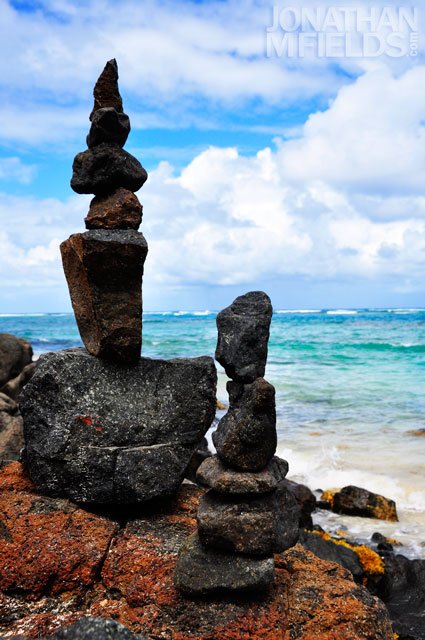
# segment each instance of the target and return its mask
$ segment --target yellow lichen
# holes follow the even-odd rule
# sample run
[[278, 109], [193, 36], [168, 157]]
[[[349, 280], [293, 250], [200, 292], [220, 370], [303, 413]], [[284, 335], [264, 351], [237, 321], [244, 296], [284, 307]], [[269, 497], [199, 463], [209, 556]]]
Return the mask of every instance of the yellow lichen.
[[325, 490], [322, 494], [321, 499], [329, 504], [331, 508], [333, 507], [333, 503], [335, 494], [340, 490], [338, 489], [332, 488], [334, 489], [329, 489]]
[[386, 540], [386, 542], [395, 546], [402, 546], [402, 543], [396, 539], [395, 538], [387, 537]]
[[325, 540], [329, 540], [335, 544], [349, 548], [357, 554], [362, 568], [365, 573], [372, 575], [383, 574], [385, 570], [384, 562], [377, 553], [365, 545], [355, 545], [351, 544], [345, 540], [343, 540], [331, 537], [327, 532], [314, 531], [312, 532], [320, 536]]

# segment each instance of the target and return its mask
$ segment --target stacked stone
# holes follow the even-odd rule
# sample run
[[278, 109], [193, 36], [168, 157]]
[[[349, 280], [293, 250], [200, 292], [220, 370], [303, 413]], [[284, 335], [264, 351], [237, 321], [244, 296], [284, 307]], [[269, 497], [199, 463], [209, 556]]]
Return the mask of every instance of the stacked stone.
[[207, 459], [199, 467], [197, 475], [199, 481], [210, 488], [201, 499], [197, 515], [198, 532], [189, 539], [180, 552], [176, 572], [176, 585], [185, 593], [191, 595], [207, 595], [218, 591], [239, 592], [265, 591], [270, 587], [274, 576], [274, 554], [285, 550], [297, 543], [299, 510], [295, 499], [282, 482], [288, 471], [287, 462], [274, 456], [277, 444], [275, 398], [275, 388], [264, 379], [272, 308], [269, 297], [264, 292], [251, 292], [238, 298], [217, 316], [218, 336], [216, 357], [232, 380], [227, 385], [229, 396], [229, 408], [212, 437], [218, 454]]
[[142, 207], [134, 192], [140, 189], [147, 179], [147, 173], [138, 160], [123, 149], [130, 131], [130, 119], [123, 111], [123, 103], [119, 92], [117, 62], [113, 59], [107, 63], [94, 88], [94, 105], [90, 116], [91, 126], [87, 139], [88, 149], [74, 158], [71, 188], [79, 194], [91, 193], [95, 194], [85, 221], [88, 232], [73, 235], [61, 245], [63, 265], [77, 322], [82, 339], [89, 353], [98, 357], [126, 364], [136, 364], [140, 358], [142, 321], [142, 284], [143, 268], [148, 249], [144, 236], [137, 231], [142, 220]]
[[71, 187], [77, 192], [95, 194], [85, 221], [88, 231], [73, 235], [61, 245], [63, 264], [80, 333], [86, 349], [69, 349], [43, 355], [38, 361], [34, 376], [25, 387], [21, 400], [25, 442], [23, 460], [26, 470], [40, 492], [52, 496], [65, 496], [79, 502], [92, 503], [137, 503], [173, 494], [180, 485], [192, 456], [212, 422], [215, 414], [216, 371], [213, 359], [208, 357], [167, 360], [141, 358], [142, 301], [141, 284], [148, 243], [138, 229], [142, 216], [142, 207], [134, 194], [146, 181], [147, 175], [140, 163], [122, 148], [130, 131], [129, 117], [124, 113], [118, 86], [118, 74], [116, 60], [107, 63], [94, 88], [94, 107], [90, 116], [91, 126], [87, 139], [88, 148], [74, 159]]

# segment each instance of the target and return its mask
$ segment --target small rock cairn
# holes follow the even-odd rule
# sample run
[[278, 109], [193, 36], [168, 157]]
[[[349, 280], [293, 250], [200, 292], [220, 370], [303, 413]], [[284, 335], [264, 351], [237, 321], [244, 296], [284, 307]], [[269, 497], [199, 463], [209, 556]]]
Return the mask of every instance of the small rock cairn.
[[230, 401], [228, 410], [212, 437], [218, 454], [202, 462], [197, 474], [199, 481], [210, 488], [201, 499], [197, 515], [198, 532], [190, 537], [180, 551], [175, 574], [176, 586], [183, 592], [192, 596], [213, 594], [224, 591], [238, 593], [266, 591], [274, 580], [274, 554], [285, 550], [297, 543], [299, 512], [295, 499], [282, 483], [288, 471], [288, 463], [274, 455], [277, 444], [275, 400], [275, 388], [264, 379], [272, 308], [270, 298], [264, 292], [250, 292], [238, 298], [217, 316], [218, 338], [216, 357], [232, 380], [226, 384]]

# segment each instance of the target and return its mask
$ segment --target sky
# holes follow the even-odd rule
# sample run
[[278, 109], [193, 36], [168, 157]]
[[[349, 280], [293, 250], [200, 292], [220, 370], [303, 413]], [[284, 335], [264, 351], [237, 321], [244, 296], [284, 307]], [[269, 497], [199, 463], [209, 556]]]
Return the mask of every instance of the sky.
[[120, 91], [133, 127], [125, 148], [142, 162], [150, 176], [138, 196], [145, 210], [141, 229], [149, 244], [143, 286], [144, 310], [221, 309], [241, 293], [258, 288], [269, 293], [275, 308], [302, 309], [370, 307], [425, 307], [425, 112], [424, 9], [418, 2], [381, 0], [263, 2], [259, 0], [73, 0], [0, 0], [0, 313], [71, 311], [58, 245], [72, 233], [82, 232], [91, 197], [74, 194], [69, 185], [73, 157], [86, 146], [93, 86], [107, 59], [118, 59]]

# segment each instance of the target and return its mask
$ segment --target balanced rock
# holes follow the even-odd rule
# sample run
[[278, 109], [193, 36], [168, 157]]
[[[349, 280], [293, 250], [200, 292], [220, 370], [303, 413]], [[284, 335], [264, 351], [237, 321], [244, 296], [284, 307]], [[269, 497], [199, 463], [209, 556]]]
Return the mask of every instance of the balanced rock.
[[93, 93], [94, 97], [94, 104], [93, 109], [90, 115], [90, 120], [92, 120], [94, 115], [97, 110], [104, 108], [112, 107], [118, 112], [123, 112], [123, 105], [118, 86], [118, 67], [115, 59], [111, 59], [106, 64], [95, 85]]
[[91, 200], [88, 214], [85, 219], [85, 224], [87, 229], [132, 229], [137, 230], [141, 224], [143, 208], [135, 194], [127, 189], [119, 188], [114, 193], [104, 196], [97, 196]]
[[0, 388], [11, 379], [16, 377], [32, 360], [33, 353], [31, 345], [26, 341], [11, 334], [4, 333], [0, 333]]
[[136, 158], [124, 150], [117, 144], [103, 143], [76, 155], [73, 164], [73, 173], [71, 181], [71, 189], [80, 194], [94, 193], [95, 195], [111, 193], [121, 187], [134, 192], [140, 190], [147, 178], [147, 172]]
[[264, 292], [254, 291], [237, 297], [231, 305], [220, 312], [217, 317], [218, 341], [215, 355], [216, 359], [224, 368], [228, 376], [234, 380], [246, 383], [252, 382], [257, 378], [264, 376], [267, 357], [269, 333], [272, 314], [272, 307], [270, 299]]
[[123, 148], [130, 132], [130, 120], [127, 114], [119, 113], [114, 107], [107, 107], [96, 110], [93, 115], [91, 127], [86, 140], [89, 149], [103, 143], [111, 143], [116, 144]]
[[200, 541], [197, 534], [192, 534], [181, 548], [176, 565], [175, 578], [175, 586], [185, 594], [193, 596], [208, 596], [221, 593], [247, 594], [267, 591], [273, 582], [274, 576], [274, 558], [254, 558], [217, 551], [203, 546]]
[[68, 284], [73, 307], [81, 337], [88, 351], [95, 356], [130, 364], [137, 362], [140, 356], [142, 319], [142, 301], [141, 288], [144, 262], [148, 251], [147, 243], [142, 234], [132, 230], [122, 231], [97, 229], [74, 235], [60, 245], [64, 269]]
[[236, 502], [231, 497], [222, 495], [210, 490], [201, 499], [197, 516], [199, 538], [204, 545], [215, 548], [238, 553], [264, 556], [282, 552], [296, 544], [299, 536], [299, 510], [295, 498], [286, 488], [282, 487], [272, 493], [258, 497], [246, 497]]
[[141, 358], [135, 367], [125, 367], [90, 356], [84, 349], [70, 349], [41, 356], [34, 376], [24, 389], [21, 401], [25, 440], [24, 461], [30, 477], [41, 492], [53, 496], [66, 496], [76, 501], [101, 503], [116, 502], [133, 503], [173, 494], [180, 484], [192, 455], [214, 418], [215, 407], [216, 373], [213, 360], [207, 357], [189, 359], [157, 360]]
[[204, 461], [197, 470], [197, 479], [200, 483], [209, 487], [219, 493], [226, 494], [242, 495], [251, 494], [263, 494], [271, 492], [275, 490], [280, 482], [284, 479], [288, 471], [288, 462], [275, 456], [267, 465], [263, 470], [255, 472], [242, 472], [226, 467], [217, 456], [211, 456]]
[[275, 388], [262, 378], [258, 378], [253, 383], [244, 385], [233, 382], [227, 382], [227, 388], [229, 393], [230, 405], [227, 413], [220, 421], [217, 429], [213, 434], [213, 441], [219, 457], [226, 465], [242, 471], [258, 471], [264, 468], [274, 455], [277, 444], [275, 398]]

